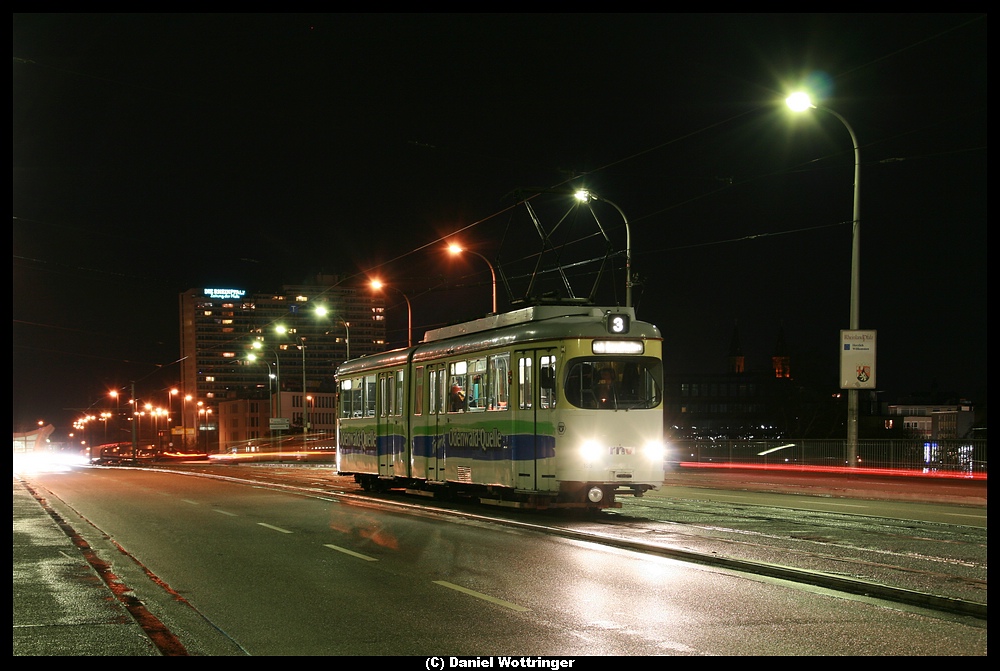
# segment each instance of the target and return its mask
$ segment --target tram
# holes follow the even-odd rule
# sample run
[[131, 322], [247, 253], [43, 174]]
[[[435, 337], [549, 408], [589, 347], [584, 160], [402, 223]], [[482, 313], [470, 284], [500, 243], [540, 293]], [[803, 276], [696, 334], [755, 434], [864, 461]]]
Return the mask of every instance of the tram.
[[527, 509], [572, 508], [600, 509], [621, 507], [619, 496], [639, 496], [662, 485], [664, 456], [662, 336], [656, 325], [636, 320], [633, 308], [587, 305], [541, 304], [429, 331], [418, 345], [347, 361], [337, 368], [338, 410], [337, 468], [371, 491], [402, 489], [412, 493], [475, 498], [482, 503]]

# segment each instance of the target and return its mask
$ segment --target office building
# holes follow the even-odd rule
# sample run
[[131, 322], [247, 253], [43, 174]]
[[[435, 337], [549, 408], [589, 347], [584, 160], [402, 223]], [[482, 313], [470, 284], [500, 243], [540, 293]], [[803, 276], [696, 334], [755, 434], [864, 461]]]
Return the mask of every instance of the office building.
[[362, 287], [342, 285], [337, 276], [320, 275], [309, 285], [285, 285], [273, 292], [252, 291], [241, 288], [200, 288], [187, 290], [179, 296], [181, 357], [182, 424], [189, 439], [197, 439], [200, 444], [217, 446], [218, 409], [220, 402], [245, 399], [276, 400], [269, 412], [270, 418], [288, 420], [287, 432], [297, 429], [291, 422], [292, 408], [277, 408], [277, 399], [289, 397], [281, 392], [310, 393], [334, 393], [334, 370], [344, 360], [385, 350], [385, 296]]

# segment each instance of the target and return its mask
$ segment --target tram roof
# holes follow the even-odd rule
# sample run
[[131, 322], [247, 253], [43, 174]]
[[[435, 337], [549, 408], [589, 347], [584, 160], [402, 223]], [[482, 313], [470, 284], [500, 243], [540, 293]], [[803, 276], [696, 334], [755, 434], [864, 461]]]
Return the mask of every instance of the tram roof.
[[634, 320], [634, 308], [610, 308], [582, 305], [535, 305], [505, 313], [489, 315], [479, 319], [427, 331], [423, 342], [425, 343], [512, 326], [562, 317], [588, 317], [600, 319], [609, 312], [626, 313]]
[[487, 316], [479, 319], [427, 331], [424, 340], [415, 346], [367, 356], [343, 363], [337, 370], [337, 376], [354, 375], [371, 369], [404, 365], [408, 360], [422, 361], [466, 352], [470, 353], [484, 349], [525, 343], [540, 339], [606, 336], [606, 331], [595, 328], [609, 313], [629, 315], [633, 328], [628, 337], [637, 338], [661, 338], [659, 330], [655, 325], [634, 321], [634, 308], [582, 305], [536, 305], [505, 313]]

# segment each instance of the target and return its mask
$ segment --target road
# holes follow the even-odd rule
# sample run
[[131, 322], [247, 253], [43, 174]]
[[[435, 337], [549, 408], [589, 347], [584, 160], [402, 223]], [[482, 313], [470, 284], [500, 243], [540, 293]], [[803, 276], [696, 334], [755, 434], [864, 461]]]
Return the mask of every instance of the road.
[[[246, 477], [205, 478], [162, 471], [90, 468], [19, 476], [14, 482], [31, 488], [76, 530], [163, 626], [178, 637], [186, 654], [203, 655], [652, 655], [656, 654], [727, 655], [855, 654], [860, 655], [986, 654], [986, 620], [942, 614], [872, 598], [570, 538], [523, 526], [494, 523], [480, 518], [362, 505], [322, 485], [323, 473], [303, 471], [299, 491], [249, 484]], [[27, 620], [15, 591], [15, 655]], [[15, 578], [19, 539], [15, 521]]]

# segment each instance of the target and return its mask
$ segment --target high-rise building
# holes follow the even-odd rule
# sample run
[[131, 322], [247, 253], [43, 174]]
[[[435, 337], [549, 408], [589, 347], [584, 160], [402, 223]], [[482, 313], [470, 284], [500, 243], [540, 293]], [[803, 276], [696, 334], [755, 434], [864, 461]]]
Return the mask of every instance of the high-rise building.
[[337, 366], [346, 359], [385, 351], [384, 295], [360, 287], [340, 285], [338, 276], [319, 275], [311, 285], [285, 285], [275, 292], [248, 291], [238, 288], [202, 288], [186, 290], [179, 297], [183, 426], [196, 428], [198, 437], [205, 431], [214, 432], [219, 402], [238, 399], [270, 399], [282, 391], [335, 392], [333, 376]]

